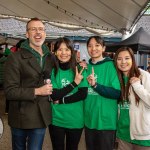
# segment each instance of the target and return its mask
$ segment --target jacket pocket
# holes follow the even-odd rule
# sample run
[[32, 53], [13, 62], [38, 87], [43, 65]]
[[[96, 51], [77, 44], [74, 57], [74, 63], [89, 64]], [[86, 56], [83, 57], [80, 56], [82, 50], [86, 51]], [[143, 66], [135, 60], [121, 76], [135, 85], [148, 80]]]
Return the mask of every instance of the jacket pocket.
[[139, 136], [150, 135], [150, 109], [146, 107], [145, 107], [143, 103], [140, 103], [137, 109], [131, 109], [130, 112], [130, 126], [131, 132], [135, 135]]

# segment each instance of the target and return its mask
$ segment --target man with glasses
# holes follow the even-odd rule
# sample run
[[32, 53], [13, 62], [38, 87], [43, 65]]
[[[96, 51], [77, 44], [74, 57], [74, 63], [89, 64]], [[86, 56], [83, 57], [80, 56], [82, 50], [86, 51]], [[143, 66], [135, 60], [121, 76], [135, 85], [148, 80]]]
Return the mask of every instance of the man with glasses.
[[55, 60], [53, 56], [50, 52], [47, 46], [43, 44], [45, 40], [46, 36], [45, 27], [41, 20], [37, 18], [33, 18], [26, 24], [26, 35], [27, 39], [21, 44], [21, 48], [18, 52], [11, 54], [8, 58], [6, 62], [5, 68], [5, 72], [4, 87], [6, 96], [10, 103], [9, 105], [8, 122], [11, 128], [12, 138], [12, 150], [26, 150], [24, 149], [32, 150], [42, 150], [42, 146], [46, 128], [51, 122], [51, 115], [50, 104], [49, 100], [50, 96], [49, 96], [52, 92], [52, 84], [44, 84], [44, 78], [50, 78], [50, 73], [54, 64]]

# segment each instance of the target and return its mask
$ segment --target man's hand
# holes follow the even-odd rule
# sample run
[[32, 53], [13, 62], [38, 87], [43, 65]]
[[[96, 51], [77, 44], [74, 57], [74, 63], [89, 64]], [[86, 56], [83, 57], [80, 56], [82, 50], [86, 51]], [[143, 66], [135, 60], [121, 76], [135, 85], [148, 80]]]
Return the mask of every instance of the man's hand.
[[50, 95], [52, 94], [52, 90], [53, 90], [52, 84], [47, 84], [43, 86], [38, 88], [35, 88], [35, 95], [39, 95], [43, 96]]
[[87, 69], [87, 65], [86, 61], [83, 60], [79, 62], [79, 65], [84, 68]]

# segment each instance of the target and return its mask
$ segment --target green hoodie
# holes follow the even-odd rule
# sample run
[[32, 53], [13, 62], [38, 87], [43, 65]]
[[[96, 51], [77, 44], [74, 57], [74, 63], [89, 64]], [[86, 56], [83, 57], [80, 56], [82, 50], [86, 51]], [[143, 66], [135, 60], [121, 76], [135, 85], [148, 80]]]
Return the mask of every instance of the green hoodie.
[[43, 55], [42, 57], [37, 51], [30, 47], [28, 38], [27, 40], [24, 40], [26, 41], [21, 44], [21, 48], [25, 49], [29, 51], [36, 57], [39, 64], [40, 64], [41, 68], [43, 68], [45, 62], [45, 58], [50, 52], [48, 48], [45, 44], [42, 45]]
[[[90, 86], [88, 88], [88, 95], [85, 101], [84, 102], [85, 122], [85, 126], [91, 129], [104, 130], [116, 130], [117, 114], [117, 100], [105, 97], [99, 94]], [[102, 85], [106, 87], [113, 88], [117, 90], [120, 90], [120, 85], [116, 70], [113, 61], [109, 58], [105, 58], [104, 60], [100, 61], [95, 64], [92, 63], [91, 58], [89, 61], [88, 70], [88, 74], [89, 76], [92, 72], [92, 66], [94, 69], [94, 74], [97, 83]]]

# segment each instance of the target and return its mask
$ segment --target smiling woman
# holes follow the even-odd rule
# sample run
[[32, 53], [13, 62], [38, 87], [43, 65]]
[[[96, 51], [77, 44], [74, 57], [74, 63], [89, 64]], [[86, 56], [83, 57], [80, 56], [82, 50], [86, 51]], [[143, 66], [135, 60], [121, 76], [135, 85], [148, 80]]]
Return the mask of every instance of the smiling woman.
[[65, 38], [59, 38], [57, 39], [55, 44], [54, 45], [54, 53], [56, 57], [57, 64], [52, 71], [51, 78], [52, 83], [53, 87], [53, 91], [51, 97], [53, 101], [53, 103], [51, 103], [52, 113], [52, 122], [50, 126], [49, 125], [49, 130], [52, 143], [53, 149], [58, 150], [77, 150], [78, 146], [81, 136], [84, 125], [83, 105], [83, 101], [86, 97], [88, 88], [87, 89], [86, 71], [84, 71], [84, 68], [77, 66], [77, 64], [73, 47], [72, 41], [71, 41], [67, 38], [63, 37]]
[[1, 117], [0, 119], [0, 139], [2, 137], [3, 131], [3, 123]]
[[137, 66], [135, 59], [133, 50], [129, 47], [120, 47], [116, 52], [114, 59], [115, 64], [120, 82], [121, 88], [121, 95], [118, 102], [118, 107], [119, 111], [117, 125], [117, 131], [116, 135], [118, 143], [118, 150], [122, 150], [126, 149], [131, 150], [150, 150], [150, 131], [149, 133], [150, 126], [150, 122], [149, 118], [150, 114], [150, 74], [146, 71], [139, 68]]

